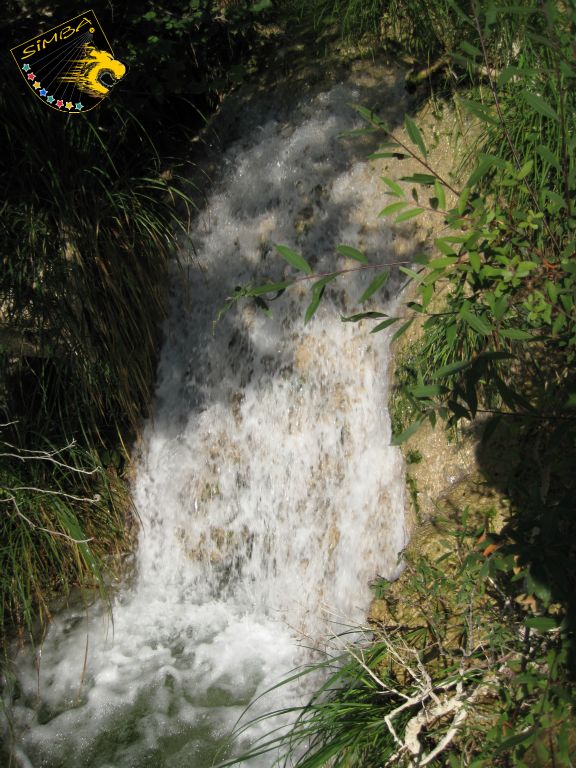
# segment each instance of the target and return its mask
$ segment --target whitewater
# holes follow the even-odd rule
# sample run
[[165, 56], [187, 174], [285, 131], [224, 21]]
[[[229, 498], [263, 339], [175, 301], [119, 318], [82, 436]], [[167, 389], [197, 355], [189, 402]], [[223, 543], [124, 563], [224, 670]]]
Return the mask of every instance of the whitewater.
[[[236, 305], [215, 324], [216, 313], [237, 286], [290, 278], [296, 271], [278, 255], [274, 244], [284, 244], [303, 254], [318, 274], [360, 266], [335, 251], [341, 243], [361, 249], [373, 263], [395, 263], [406, 249], [377, 212], [385, 205], [381, 181], [366, 157], [371, 143], [341, 135], [363, 125], [352, 106], [377, 97], [402, 100], [393, 75], [369, 80], [353, 75], [326, 88], [286, 89], [235, 109], [232, 136], [224, 141], [205, 201], [181, 247], [181, 265], [174, 265], [153, 409], [135, 453], [133, 495], [140, 523], [133, 573], [113, 594], [112, 609], [98, 601], [60, 611], [40, 647], [20, 649], [14, 659], [16, 678], [5, 691], [6, 738], [10, 740], [16, 766], [30, 768], [206, 768], [229, 754], [226, 738], [247, 705], [293, 669], [307, 662], [312, 646], [320, 648], [346, 626], [364, 622], [370, 601], [370, 582], [379, 575], [393, 578], [399, 571], [398, 555], [405, 543], [403, 466], [398, 449], [390, 446], [390, 422], [387, 406], [390, 351], [386, 333], [370, 335], [370, 324], [342, 322], [340, 317], [358, 310], [357, 300], [375, 274], [360, 269], [331, 283], [313, 320], [303, 324], [311, 286], [304, 281], [269, 303], [271, 318], [250, 299]], [[251, 714], [306, 700], [306, 690], [299, 686], [261, 698]], [[394, 268], [389, 283], [373, 300], [377, 308], [393, 307], [401, 282]], [[249, 765], [269, 767], [272, 756]]]

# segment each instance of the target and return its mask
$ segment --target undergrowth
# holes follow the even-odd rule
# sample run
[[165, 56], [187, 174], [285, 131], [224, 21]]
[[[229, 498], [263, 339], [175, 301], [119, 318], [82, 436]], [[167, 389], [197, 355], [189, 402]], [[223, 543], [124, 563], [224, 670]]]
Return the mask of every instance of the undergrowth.
[[[177, 258], [179, 233], [186, 231], [197, 190], [191, 185], [189, 164], [177, 158], [225, 94], [249, 73], [257, 40], [256, 24], [272, 3], [216, 0], [168, 0], [145, 7], [132, 1], [121, 4], [96, 1], [94, 8], [120, 59], [129, 65], [128, 75], [96, 110], [68, 117], [45, 108], [28, 90], [9, 59], [2, 64], [0, 189], [0, 567], [0, 633], [29, 630], [36, 618], [48, 619], [50, 599], [77, 584], [104, 589], [107, 556], [131, 545], [127, 529], [134, 520], [124, 475], [130, 446], [148, 409], [164, 312], [169, 264]], [[70, 17], [69, 3], [4, 0], [0, 37], [6, 49]]]
[[[561, 666], [566, 662], [563, 636], [567, 628], [553, 619], [560, 606], [549, 605], [549, 617], [532, 613], [528, 571], [520, 566], [511, 549], [496, 543], [489, 517], [474, 519], [466, 509], [436, 522], [435, 547], [428, 554], [406, 553], [406, 570], [394, 585], [383, 580], [375, 587], [379, 597], [371, 625], [357, 628], [354, 642], [344, 634], [322, 661], [300, 671], [300, 676], [323, 674], [324, 683], [303, 707], [272, 713], [297, 718], [288, 735], [264, 737], [243, 760], [258, 754], [271, 754], [272, 765], [311, 768], [328, 765], [334, 768], [400, 766], [501, 766], [570, 766], [574, 747], [573, 683], [566, 683]], [[279, 748], [282, 757], [273, 760]], [[233, 759], [222, 766], [238, 764]]]
[[[485, 482], [507, 496], [509, 514], [497, 531], [473, 510], [459, 509], [443, 532], [443, 552], [437, 556], [408, 554], [407, 568], [385, 618], [334, 662], [333, 674], [299, 711], [291, 733], [257, 743], [253, 749], [280, 750], [276, 765], [362, 767], [383, 766], [571, 766], [574, 753], [574, 681], [576, 674], [576, 528], [573, 511], [576, 438], [574, 365], [576, 344], [576, 164], [574, 31], [576, 27], [575, 3], [529, 2], [506, 7], [491, 2], [447, 3], [446, 34], [458, 31], [447, 47], [431, 45], [424, 13], [415, 34], [426, 51], [442, 56], [457, 88], [456, 102], [475, 122], [477, 141], [460, 172], [461, 182], [446, 178], [431, 165], [426, 135], [408, 115], [402, 132], [392, 132], [376, 112], [358, 106], [369, 130], [382, 138], [373, 159], [416, 160], [421, 172], [383, 180], [389, 200], [379, 215], [400, 224], [429, 211], [444, 228], [429, 251], [400, 269], [412, 284], [403, 308], [393, 316], [376, 301], [390, 271], [374, 264], [375, 277], [359, 299], [360, 310], [342, 321], [371, 321], [371, 333], [391, 332], [394, 342], [417, 322], [421, 339], [405, 351], [396, 368], [396, 388], [392, 401], [394, 444], [406, 443], [425, 421], [454, 429], [483, 417], [483, 441], [477, 448]], [[303, 321], [311, 322], [332, 281], [351, 270], [336, 267], [330, 275], [316, 275], [303, 256], [282, 245], [277, 252], [301, 275], [273, 285], [240, 287], [223, 308], [249, 297], [265, 310], [267, 297], [309, 280], [312, 296]], [[370, 268], [367, 257], [352, 244], [341, 244], [336, 253]], [[353, 14], [359, 3], [314, 3], [314, 8], [341, 7]]]

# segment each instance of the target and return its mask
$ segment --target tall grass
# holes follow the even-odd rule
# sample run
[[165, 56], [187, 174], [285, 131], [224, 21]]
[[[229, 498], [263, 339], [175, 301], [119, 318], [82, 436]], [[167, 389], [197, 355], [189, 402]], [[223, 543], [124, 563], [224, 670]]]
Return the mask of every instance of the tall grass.
[[145, 406], [154, 370], [168, 261], [175, 250], [177, 230], [181, 221], [175, 202], [186, 197], [161, 177], [160, 162], [147, 135], [131, 116], [110, 104], [115, 118], [104, 126], [92, 113], [65, 120], [9, 87], [0, 96], [3, 153], [0, 180], [5, 196], [0, 247], [0, 306], [5, 336], [11, 335], [6, 351], [14, 359], [9, 376], [10, 391], [21, 426], [49, 435], [53, 425], [70, 439], [82, 433], [104, 435], [127, 424], [136, 425]]
[[[219, 768], [229, 768], [265, 754], [269, 755], [273, 766], [292, 766], [299, 768], [317, 768], [328, 765], [334, 768], [349, 768], [356, 765], [365, 768], [379, 768], [398, 751], [393, 738], [384, 723], [384, 718], [394, 710], [401, 699], [393, 693], [397, 684], [389, 673], [387, 643], [375, 642], [373, 637], [365, 636], [362, 641], [357, 640], [345, 651], [310, 665], [283, 681], [280, 685], [290, 684], [297, 678], [325, 679], [323, 683], [304, 706], [277, 710], [240, 726], [234, 735], [238, 739], [247, 730], [268, 719], [291, 719], [295, 722], [288, 733], [281, 729], [258, 740], [248, 752], [219, 764]], [[410, 717], [404, 713], [395, 724], [400, 729]], [[341, 635], [340, 641], [344, 646], [347, 637]], [[387, 682], [391, 687], [386, 694]]]
[[[100, 556], [117, 548], [131, 504], [118, 478], [127, 437], [134, 434], [146, 410], [154, 376], [169, 264], [177, 249], [178, 232], [185, 227], [190, 199], [166, 172], [144, 127], [127, 111], [111, 102], [99, 111], [67, 117], [42, 107], [30, 93], [22, 93], [17, 73], [8, 76], [0, 97], [1, 128], [0, 185], [3, 191], [0, 224], [0, 425], [0, 601], [0, 619], [30, 626], [35, 609], [47, 617], [49, 595], [71, 583], [103, 583]], [[59, 464], [49, 456], [61, 450]]]
[[[367, 628], [337, 639], [345, 651], [303, 669], [296, 677], [312, 676], [316, 690], [304, 706], [284, 709], [246, 723], [237, 730], [236, 737], [268, 717], [292, 717], [294, 724], [288, 732], [273, 731], [256, 742], [250, 751], [222, 763], [219, 768], [230, 768], [267, 753], [271, 765], [296, 768], [413, 768], [417, 766], [473, 768], [568, 765], [574, 746], [574, 683], [560, 673], [564, 652], [559, 622], [550, 615], [535, 615], [527, 609], [524, 591], [528, 572], [513, 558], [507, 545], [499, 551], [490, 532], [490, 510], [456, 509], [428, 528], [426, 552], [419, 554], [413, 550], [406, 552], [406, 569], [395, 585], [381, 580], [378, 615]], [[274, 689], [293, 683], [292, 676]]]
[[31, 628], [38, 618], [41, 624], [50, 617], [50, 598], [67, 593], [72, 585], [103, 591], [105, 582], [102, 564], [105, 555], [108, 561], [123, 549], [122, 538], [125, 534], [125, 515], [131, 504], [126, 487], [113, 469], [103, 470], [95, 454], [72, 444], [59, 449], [38, 438], [36, 445], [43, 444], [43, 449], [19, 449], [14, 442], [16, 425], [2, 425], [0, 432], [0, 627], [10, 623], [21, 632], [26, 628]]
[[[576, 169], [574, 150], [576, 146], [576, 91], [573, 86], [575, 68], [572, 50], [574, 35], [573, 11], [549, 4], [538, 7], [532, 6], [514, 9], [507, 25], [513, 28], [510, 38], [509, 55], [506, 61], [496, 62], [486, 69], [484, 80], [479, 88], [481, 96], [490, 109], [492, 120], [483, 120], [483, 130], [473, 151], [482, 151], [516, 164], [530, 160], [531, 166], [525, 175], [525, 189], [515, 190], [514, 204], [526, 204], [544, 209], [552, 202], [563, 200], [569, 213], [571, 206], [570, 186], [574, 184]], [[489, 47], [495, 36], [493, 22], [484, 11], [478, 10], [475, 17], [478, 32]], [[487, 188], [492, 182], [493, 174], [489, 174], [484, 182]], [[530, 195], [528, 186], [540, 193], [536, 196]]]
[[354, 40], [366, 38], [377, 45], [398, 45], [407, 53], [424, 60], [431, 59], [454, 47], [466, 30], [458, 14], [449, 0], [430, 3], [422, 0], [313, 0], [309, 3], [303, 0], [292, 0], [292, 5], [301, 18], [318, 29], [327, 26], [337, 27], [345, 37]]

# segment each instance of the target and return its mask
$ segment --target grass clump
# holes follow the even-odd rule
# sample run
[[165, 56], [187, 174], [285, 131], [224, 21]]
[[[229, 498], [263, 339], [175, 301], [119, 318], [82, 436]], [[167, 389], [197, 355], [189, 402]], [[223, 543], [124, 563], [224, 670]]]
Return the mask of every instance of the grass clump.
[[2, 425], [0, 433], [0, 542], [0, 621], [3, 627], [8, 624], [21, 632], [39, 619], [41, 623], [50, 618], [50, 599], [56, 595], [66, 594], [72, 585], [103, 590], [105, 579], [102, 570], [104, 559], [111, 565], [111, 558], [122, 550], [125, 531], [125, 516], [130, 503], [126, 488], [113, 469], [104, 470], [95, 455], [73, 443], [62, 449], [44, 443], [43, 449], [20, 449], [11, 441], [15, 435], [14, 425]]
[[408, 552], [406, 569], [398, 582], [380, 587], [370, 626], [358, 630], [353, 642], [344, 635], [339, 638], [340, 650], [303, 671], [302, 675], [323, 673], [324, 683], [304, 706], [295, 710], [297, 717], [289, 735], [265, 739], [255, 745], [250, 755], [282, 751], [273, 765], [306, 768], [329, 765], [334, 767], [433, 766], [569, 766], [574, 734], [573, 686], [560, 672], [565, 661], [564, 627], [554, 604], [526, 599], [528, 572], [521, 567], [502, 537], [491, 532], [489, 520], [472, 520], [465, 509], [456, 515], [435, 521], [435, 532], [427, 535], [426, 553]]
[[0, 623], [30, 627], [35, 610], [46, 619], [50, 595], [70, 584], [104, 584], [102, 556], [117, 549], [131, 508], [126, 489], [121, 493], [118, 480], [127, 457], [125, 445], [146, 412], [155, 369], [169, 263], [176, 251], [178, 231], [184, 226], [187, 197], [167, 176], [145, 128], [127, 111], [112, 103], [105, 109], [64, 119], [39, 105], [34, 97], [20, 94], [15, 78], [8, 78], [0, 98], [2, 146], [0, 184], [4, 193], [0, 231], [0, 538]]

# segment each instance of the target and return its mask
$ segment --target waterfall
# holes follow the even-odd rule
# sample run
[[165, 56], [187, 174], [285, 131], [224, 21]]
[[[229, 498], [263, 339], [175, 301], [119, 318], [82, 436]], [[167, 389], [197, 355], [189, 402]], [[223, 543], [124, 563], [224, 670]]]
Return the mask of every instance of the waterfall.
[[[115, 594], [112, 616], [104, 604], [65, 609], [55, 618], [41, 648], [20, 650], [15, 660], [17, 679], [10, 707], [17, 764], [27, 768], [206, 768], [247, 704], [306, 659], [306, 649], [340, 626], [364, 621], [370, 598], [369, 582], [378, 574], [394, 577], [405, 540], [402, 462], [398, 450], [391, 447], [387, 400], [389, 345], [385, 334], [369, 335], [369, 325], [340, 322], [340, 315], [350, 314], [374, 274], [359, 270], [332, 283], [315, 317], [306, 326], [302, 320], [311, 293], [303, 282], [270, 303], [272, 318], [248, 301], [231, 310], [214, 326], [215, 313], [236, 286], [260, 280], [281, 279], [295, 271], [276, 254], [273, 243], [287, 244], [302, 253], [319, 273], [356, 265], [335, 253], [339, 242], [361, 248], [372, 261], [393, 262], [398, 246], [385, 220], [376, 218], [384, 203], [381, 184], [366, 158], [367, 148], [340, 135], [361, 124], [350, 104], [374, 94], [376, 85], [350, 81], [293, 98], [269, 95], [265, 109], [248, 106], [237, 111], [237, 138], [223, 149], [213, 185], [183, 249], [183, 265], [174, 268], [153, 413], [143, 432], [133, 490], [141, 523], [133, 578]], [[394, 276], [387, 295], [382, 290], [378, 305], [394, 302]], [[258, 703], [264, 711], [279, 704], [272, 695]]]

